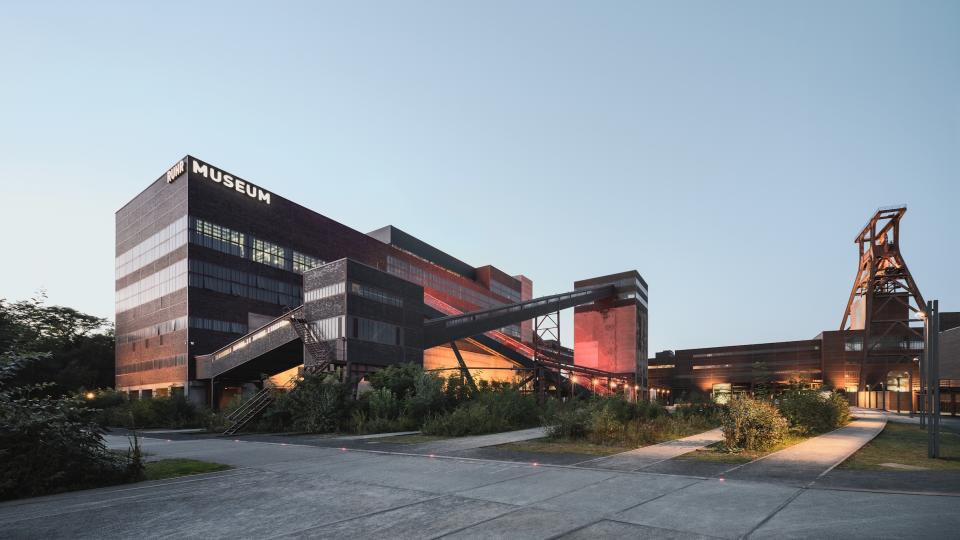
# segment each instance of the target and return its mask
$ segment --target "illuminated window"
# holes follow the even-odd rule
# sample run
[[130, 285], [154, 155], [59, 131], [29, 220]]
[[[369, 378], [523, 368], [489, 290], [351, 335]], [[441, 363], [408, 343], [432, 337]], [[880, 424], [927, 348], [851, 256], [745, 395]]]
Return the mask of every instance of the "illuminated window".
[[282, 246], [258, 239], [254, 239], [252, 247], [252, 256], [253, 261], [265, 264], [279, 268], [286, 268], [286, 251]]
[[245, 234], [201, 219], [191, 218], [190, 237], [190, 242], [227, 254], [244, 257], [246, 252], [245, 241]]
[[303, 273], [311, 268], [324, 264], [324, 262], [320, 259], [312, 257], [296, 251], [293, 251], [293, 256], [292, 258], [293, 264], [292, 268], [294, 272]]
[[350, 283], [350, 293], [359, 296], [381, 303], [401, 307], [403, 306], [403, 301], [400, 297], [377, 288], [363, 284], [355, 283]]
[[304, 299], [306, 302], [310, 302], [338, 295], [343, 294], [345, 290], [345, 282], [340, 282], [308, 291], [304, 295]]

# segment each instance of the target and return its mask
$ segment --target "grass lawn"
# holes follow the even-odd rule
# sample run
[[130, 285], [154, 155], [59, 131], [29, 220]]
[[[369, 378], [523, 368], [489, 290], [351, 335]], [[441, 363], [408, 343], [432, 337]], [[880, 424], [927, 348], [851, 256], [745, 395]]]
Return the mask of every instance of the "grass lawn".
[[678, 456], [673, 459], [707, 461], [712, 462], [734, 464], [740, 464], [749, 462], [769, 454], [789, 447], [808, 439], [809, 437], [789, 433], [781, 443], [767, 450], [761, 451], [743, 451], [736, 453], [731, 453], [724, 450], [722, 441], [713, 444], [701, 449]]
[[595, 444], [585, 439], [580, 440], [543, 438], [499, 445], [495, 448], [518, 451], [553, 453], [570, 453], [600, 456], [609, 455], [702, 433], [713, 428], [709, 426], [688, 423], [688, 422], [664, 420], [660, 422], [666, 429], [644, 431], [645, 439], [641, 442], [632, 444], [628, 442], [599, 444]]
[[451, 437], [419, 434], [410, 434], [408, 435], [402, 435], [372, 439], [378, 442], [386, 443], [407, 444], [415, 444], [426, 443], [441, 440], [449, 439]]
[[226, 470], [232, 468], [227, 465], [190, 459], [176, 458], [154, 461], [145, 462], [145, 478], [148, 480], [155, 480], [166, 479], [196, 474]]
[[513, 451], [517, 451], [541, 453], [569, 453], [602, 456], [622, 452], [633, 449], [632, 447], [593, 444], [584, 440], [553, 440], [545, 438], [497, 445], [495, 448]]
[[883, 462], [933, 470], [960, 471], [960, 434], [942, 429], [940, 443], [941, 459], [927, 459], [927, 434], [925, 428], [915, 425], [888, 422], [885, 428], [877, 437], [840, 465], [840, 468], [849, 469], [897, 471], [895, 467], [882, 466]]

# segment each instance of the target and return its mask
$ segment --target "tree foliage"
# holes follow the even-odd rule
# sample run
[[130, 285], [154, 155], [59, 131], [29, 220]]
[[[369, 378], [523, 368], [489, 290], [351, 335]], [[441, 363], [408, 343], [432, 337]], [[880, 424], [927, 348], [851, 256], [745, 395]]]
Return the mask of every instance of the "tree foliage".
[[35, 361], [21, 367], [14, 375], [14, 382], [21, 384], [56, 383], [60, 393], [86, 389], [110, 387], [114, 382], [114, 337], [112, 324], [105, 319], [83, 313], [68, 307], [46, 305], [46, 296], [42, 291], [37, 297], [12, 303], [0, 298], [0, 355], [47, 353], [35, 357]]
[[139, 460], [107, 451], [103, 440], [101, 427], [93, 420], [97, 411], [84, 405], [80, 398], [52, 395], [53, 385], [48, 383], [16, 384], [18, 372], [46, 359], [47, 355], [31, 354], [27, 355], [5, 355], [0, 363], [0, 499], [32, 496], [59, 491], [104, 485], [140, 479], [142, 475], [142, 465]]

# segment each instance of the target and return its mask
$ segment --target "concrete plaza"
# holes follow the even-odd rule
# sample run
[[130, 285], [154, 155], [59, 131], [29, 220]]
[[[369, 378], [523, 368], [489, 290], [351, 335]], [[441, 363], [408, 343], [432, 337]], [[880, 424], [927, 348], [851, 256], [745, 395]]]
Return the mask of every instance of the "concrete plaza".
[[[156, 457], [187, 457], [230, 464], [233, 470], [184, 478], [83, 491], [0, 504], [0, 528], [5, 538], [255, 537], [378, 538], [589, 538], [615, 536], [647, 538], [890, 537], [945, 537], [960, 529], [960, 497], [826, 488], [758, 478], [739, 480], [503, 461], [336, 448], [238, 439], [209, 438], [196, 440], [144, 439], [145, 450]], [[110, 437], [116, 447], [127, 444], [123, 437]]]

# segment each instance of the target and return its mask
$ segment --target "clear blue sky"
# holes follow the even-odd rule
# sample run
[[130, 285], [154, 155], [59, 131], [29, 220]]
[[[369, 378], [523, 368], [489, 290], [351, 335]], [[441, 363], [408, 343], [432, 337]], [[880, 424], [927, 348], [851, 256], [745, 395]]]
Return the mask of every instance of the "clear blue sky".
[[[902, 250], [925, 296], [940, 299], [943, 310], [960, 310], [960, 225], [960, 2], [870, 2], [367, 2], [179, 3], [11, 2], [0, 12], [0, 224], [4, 244], [0, 296], [18, 300], [46, 287], [52, 301], [112, 318], [114, 212], [186, 152], [195, 155], [364, 232], [391, 223], [475, 265], [489, 264], [533, 278], [537, 295], [568, 290], [576, 279], [636, 268], [651, 285], [651, 350], [808, 338], [838, 326], [857, 263], [853, 237], [877, 206], [906, 203]], [[572, 316], [567, 313], [565, 337], [570, 344]]]

